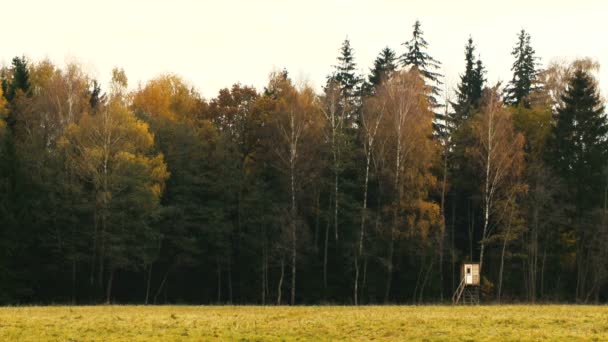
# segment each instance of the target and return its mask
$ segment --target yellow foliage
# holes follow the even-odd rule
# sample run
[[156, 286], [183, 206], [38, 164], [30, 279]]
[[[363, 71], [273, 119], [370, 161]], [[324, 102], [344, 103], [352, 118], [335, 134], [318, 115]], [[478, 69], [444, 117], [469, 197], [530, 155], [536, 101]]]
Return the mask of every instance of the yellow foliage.
[[7, 102], [5, 98], [4, 97], [2, 89], [0, 87], [0, 119], [4, 118], [6, 115], [6, 108]]
[[186, 85], [182, 79], [174, 75], [163, 75], [148, 82], [144, 88], [140, 88], [133, 96], [133, 106], [135, 110], [154, 117], [158, 117], [170, 120], [176, 120], [182, 118], [191, 116], [196, 111], [199, 99], [197, 95]]
[[34, 89], [34, 93], [39, 93], [40, 89], [47, 88], [49, 83], [55, 75], [57, 71], [53, 63], [50, 60], [46, 59], [36, 64], [31, 66], [30, 71], [30, 81], [32, 89]]
[[[91, 181], [99, 192], [104, 189], [112, 189], [113, 184], [107, 184], [118, 179], [112, 175], [127, 175], [133, 167], [145, 174], [146, 181], [156, 199], [160, 197], [165, 182], [169, 175], [162, 154], [153, 155], [154, 136], [150, 132], [146, 123], [138, 119], [118, 100], [112, 100], [105, 108], [95, 115], [83, 115], [77, 124], [69, 125], [57, 144], [65, 150], [73, 166], [82, 177]], [[101, 200], [109, 200], [111, 194], [106, 194]]]

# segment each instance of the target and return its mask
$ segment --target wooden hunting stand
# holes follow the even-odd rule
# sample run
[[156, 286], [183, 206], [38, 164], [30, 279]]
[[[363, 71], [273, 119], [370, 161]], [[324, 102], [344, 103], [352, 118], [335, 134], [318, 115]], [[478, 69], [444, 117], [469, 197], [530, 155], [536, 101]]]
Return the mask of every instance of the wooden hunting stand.
[[453, 305], [459, 304], [462, 300], [462, 304], [479, 304], [480, 280], [480, 267], [479, 263], [463, 263], [461, 269], [461, 281], [452, 298]]

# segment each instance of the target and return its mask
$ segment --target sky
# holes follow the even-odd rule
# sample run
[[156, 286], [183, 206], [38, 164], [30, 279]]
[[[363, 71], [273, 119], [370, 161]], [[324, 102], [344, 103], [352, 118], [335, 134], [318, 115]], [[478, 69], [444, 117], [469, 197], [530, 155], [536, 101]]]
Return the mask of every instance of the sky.
[[512, 52], [519, 30], [524, 29], [531, 34], [531, 42], [543, 66], [556, 58], [592, 57], [604, 65], [598, 76], [603, 97], [608, 94], [608, 0], [500, 0], [441, 1], [437, 0], [385, 0], [363, 1], [329, 0], [284, 1], [274, 0], [227, 0], [205, 1], [183, 0], [107, 0], [101, 1], [79, 0], [30, 1], [0, 0], [2, 33], [0, 40], [0, 65], [7, 65], [15, 55], [24, 55], [34, 62], [47, 57], [58, 65], [76, 61], [107, 87], [113, 67], [125, 68], [132, 89], [162, 73], [175, 73], [197, 89], [207, 99], [214, 97], [221, 88], [228, 87], [237, 82], [263, 89], [272, 70], [286, 68], [295, 81], [310, 83], [319, 90], [336, 61], [340, 46], [345, 38], [350, 38], [359, 72], [367, 74], [380, 50], [387, 45], [401, 55], [404, 51], [402, 43], [410, 39], [414, 22], [420, 20], [431, 55], [443, 63], [441, 71], [448, 85], [454, 88], [464, 68], [464, 47], [469, 36], [473, 37], [479, 55], [486, 66], [488, 82], [507, 81], [511, 79]]

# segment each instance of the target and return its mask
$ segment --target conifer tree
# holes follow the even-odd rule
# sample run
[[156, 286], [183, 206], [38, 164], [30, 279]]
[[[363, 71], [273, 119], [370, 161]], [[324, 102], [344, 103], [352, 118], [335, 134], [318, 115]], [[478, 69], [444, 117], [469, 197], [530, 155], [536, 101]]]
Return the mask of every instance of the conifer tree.
[[12, 101], [15, 97], [18, 90], [25, 94], [29, 93], [30, 85], [29, 76], [28, 63], [25, 57], [14, 57], [12, 61], [12, 79], [8, 87], [7, 100]]
[[98, 81], [97, 80], [93, 80], [91, 87], [92, 88], [90, 91], [89, 103], [93, 112], [96, 112], [99, 106], [103, 104], [105, 101], [105, 94], [102, 94], [100, 85]]
[[473, 111], [479, 106], [479, 102], [481, 98], [483, 86], [485, 81], [484, 76], [485, 71], [481, 60], [475, 60], [475, 46], [471, 37], [468, 42], [465, 48], [465, 72], [461, 76], [457, 91], [457, 100], [452, 105], [454, 112], [450, 115], [452, 124], [456, 127], [472, 115]]
[[537, 78], [538, 74], [537, 65], [537, 57], [535, 57], [535, 51], [530, 44], [530, 34], [522, 29], [519, 34], [517, 43], [512, 52], [515, 60], [511, 69], [513, 72], [513, 78], [510, 82], [505, 90], [505, 103], [515, 106], [522, 104], [527, 108], [531, 106], [528, 98], [531, 92], [538, 90]]
[[[604, 228], [598, 229], [605, 221], [606, 192], [607, 186], [605, 169], [608, 162], [608, 123], [604, 112], [605, 108], [599, 96], [595, 80], [586, 72], [580, 69], [574, 73], [562, 98], [563, 104], [558, 108], [555, 124], [549, 142], [549, 164], [553, 166], [556, 174], [560, 176], [565, 187], [569, 208], [565, 211], [569, 222], [563, 233], [575, 237], [576, 254], [576, 301], [586, 301], [593, 292], [597, 296], [597, 280], [605, 270], [588, 265], [598, 264], [598, 260], [606, 260], [597, 244]], [[592, 217], [601, 211], [601, 221]]]
[[375, 59], [373, 68], [370, 70], [370, 74], [367, 81], [364, 86], [366, 93], [373, 93], [375, 88], [387, 77], [393, 72], [397, 69], [396, 60], [396, 55], [394, 51], [388, 47], [385, 47], [379, 54], [377, 58]]
[[550, 162], [556, 171], [564, 180], [574, 198], [576, 206], [580, 210], [599, 204], [604, 194], [594, 190], [603, 189], [602, 185], [606, 183], [603, 171], [608, 162], [608, 148], [607, 144], [608, 124], [600, 98], [593, 79], [589, 74], [579, 69], [574, 74], [562, 99], [564, 103], [558, 110], [556, 122], [549, 142], [550, 156]]
[[443, 84], [440, 80], [442, 76], [441, 74], [435, 71], [440, 68], [441, 63], [428, 54], [426, 51], [428, 47], [428, 42], [424, 39], [420, 21], [417, 20], [414, 25], [414, 29], [412, 39], [409, 41], [402, 44], [406, 47], [406, 51], [400, 58], [401, 65], [405, 67], [410, 66], [416, 67], [418, 69], [426, 83], [431, 87], [431, 92], [429, 96], [429, 101], [432, 107], [437, 107], [437, 97], [440, 92], [439, 86]]
[[334, 74], [328, 77], [328, 81], [334, 80], [334, 81], [338, 82], [343, 97], [347, 99], [351, 99], [355, 97], [360, 89], [361, 79], [355, 72], [356, 66], [354, 58], [354, 52], [351, 46], [348, 37], [343, 42], [342, 46], [340, 50], [340, 54], [337, 59], [339, 63], [333, 67], [335, 68]]

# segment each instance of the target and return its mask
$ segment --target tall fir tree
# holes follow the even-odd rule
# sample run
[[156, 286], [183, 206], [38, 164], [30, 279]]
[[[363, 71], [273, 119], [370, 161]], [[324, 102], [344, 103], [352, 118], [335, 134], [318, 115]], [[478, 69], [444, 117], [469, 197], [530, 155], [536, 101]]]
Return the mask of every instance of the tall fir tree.
[[538, 67], [537, 58], [535, 55], [535, 51], [531, 46], [530, 42], [531, 38], [529, 33], [522, 29], [518, 36], [518, 41], [512, 52], [515, 59], [511, 69], [513, 72], [513, 77], [505, 90], [505, 103], [515, 106], [522, 104], [526, 109], [530, 107], [529, 97], [530, 93], [539, 89], [537, 78], [539, 72]]
[[337, 59], [339, 63], [334, 66], [335, 70], [333, 74], [328, 77], [328, 81], [333, 79], [335, 81], [339, 84], [343, 97], [350, 100], [357, 96], [360, 89], [362, 79], [356, 74], [356, 66], [354, 52], [350, 44], [350, 41], [347, 37], [343, 42], [340, 50], [340, 54]]
[[564, 104], [559, 108], [556, 117], [556, 122], [549, 141], [549, 163], [553, 165], [556, 172], [564, 181], [579, 213], [593, 206], [602, 203], [604, 193], [596, 189], [603, 189], [606, 184], [606, 178], [604, 171], [608, 162], [608, 122], [604, 111], [604, 107], [601, 101], [593, 79], [589, 74], [579, 69], [574, 74], [562, 99]]
[[485, 70], [480, 59], [475, 60], [475, 46], [471, 37], [469, 38], [465, 50], [465, 72], [460, 77], [460, 82], [458, 85], [456, 102], [451, 103], [453, 110], [449, 118], [454, 128], [460, 126], [460, 124], [468, 119], [479, 105], [485, 80], [484, 76]]
[[396, 60], [396, 55], [394, 51], [388, 47], [385, 47], [379, 54], [377, 58], [375, 59], [373, 68], [369, 70], [371, 71], [367, 81], [364, 85], [365, 93], [372, 94], [374, 90], [385, 78], [389, 77], [391, 73], [397, 69]]
[[417, 20], [414, 25], [413, 35], [410, 41], [403, 43], [407, 51], [400, 57], [400, 64], [405, 67], [410, 66], [416, 67], [419, 71], [427, 84], [432, 88], [429, 97], [430, 105], [434, 107], [438, 106], [437, 97], [440, 93], [440, 89], [439, 86], [443, 84], [440, 79], [442, 75], [436, 71], [442, 65], [439, 61], [435, 59], [426, 52], [429, 43], [424, 39], [420, 21]]

